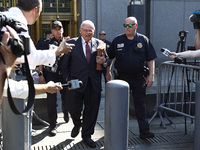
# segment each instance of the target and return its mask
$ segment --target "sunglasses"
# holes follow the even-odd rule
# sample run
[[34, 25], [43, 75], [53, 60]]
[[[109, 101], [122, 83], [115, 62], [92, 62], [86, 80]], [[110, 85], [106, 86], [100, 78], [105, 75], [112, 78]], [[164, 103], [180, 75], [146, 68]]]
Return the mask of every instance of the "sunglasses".
[[105, 33], [101, 33], [98, 35], [107, 35]]
[[135, 22], [134, 24], [123, 24], [124, 27], [132, 27], [137, 24], [135, 24]]

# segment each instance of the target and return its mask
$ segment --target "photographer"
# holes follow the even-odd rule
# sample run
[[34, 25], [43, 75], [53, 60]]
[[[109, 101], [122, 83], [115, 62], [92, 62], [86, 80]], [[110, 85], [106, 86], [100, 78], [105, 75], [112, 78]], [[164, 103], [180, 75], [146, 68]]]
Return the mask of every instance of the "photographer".
[[[30, 64], [31, 69], [35, 69], [36, 66], [41, 64], [52, 67], [56, 60], [56, 56], [58, 56], [63, 53], [67, 53], [71, 51], [73, 44], [68, 44], [66, 43], [66, 39], [63, 40], [59, 46], [59, 47], [54, 50], [47, 51], [37, 50], [36, 49], [33, 42], [30, 37], [29, 34], [28, 29], [28, 25], [31, 25], [35, 23], [41, 12], [42, 8], [42, 1], [40, 0], [18, 0], [18, 4], [17, 7], [13, 7], [8, 10], [9, 11], [2, 12], [0, 13], [0, 17], [1, 25], [2, 27], [3, 22], [1, 21], [6, 20], [13, 21], [12, 19], [19, 22], [21, 26], [21, 28], [25, 29], [25, 31], [23, 31], [19, 34], [27, 38], [29, 38], [30, 46], [30, 53], [28, 56], [29, 66]], [[24, 59], [23, 56], [21, 57], [16, 59], [15, 63], [24, 63]], [[5, 31], [5, 27], [3, 27], [2, 30]], [[15, 91], [11, 91], [11, 93], [16, 91], [14, 90]]]
[[[0, 86], [1, 92], [0, 97], [2, 97], [2, 90], [3, 92], [3, 96], [7, 96], [7, 82], [5, 74], [6, 71], [8, 77], [12, 68], [12, 65], [17, 57], [12, 52], [10, 44], [9, 46], [8, 43], [10, 38], [10, 34], [13, 39], [19, 39], [19, 37], [15, 31], [11, 28], [8, 26], [6, 26], [6, 27], [8, 31], [4, 32], [3, 37], [2, 35], [2, 40], [1, 44], [0, 51], [6, 64], [5, 65], [2, 61], [2, 57], [0, 60], [0, 81], [1, 79]], [[15, 81], [11, 79], [7, 79], [9, 80], [9, 84], [13, 86], [10, 86], [10, 91], [12, 91], [12, 95], [13, 97], [22, 98], [26, 99], [28, 96], [28, 85], [27, 81]], [[52, 94], [57, 92], [59, 90], [64, 89], [59, 85], [55, 84], [55, 83], [51, 81], [46, 84], [36, 84], [34, 85], [35, 89], [35, 94], [46, 93], [44, 92], [52, 93]], [[6, 86], [4, 86], [4, 82], [6, 79], [5, 85]], [[4, 88], [4, 92], [3, 89], [3, 87]], [[5, 67], [6, 65], [6, 69]]]
[[[57, 49], [49, 51], [44, 51], [36, 50], [36, 49], [33, 42], [30, 37], [28, 29], [28, 25], [31, 25], [35, 23], [35, 22], [38, 18], [39, 17], [42, 10], [42, 1], [40, 0], [18, 0], [18, 4], [17, 7], [13, 7], [8, 10], [9, 11], [1, 12], [0, 15], [6, 16], [9, 19], [13, 19], [21, 23], [22, 27], [27, 31], [21, 32], [20, 36], [21, 35], [22, 35], [28, 38], [30, 38], [30, 53], [28, 56], [29, 66], [30, 64], [31, 69], [36, 69], [34, 68], [38, 65], [43, 65], [51, 67], [55, 62], [56, 58], [56, 56], [58, 56], [62, 53], [67, 53], [71, 51], [73, 44], [68, 44], [66, 43], [66, 39], [62, 41], [62, 42]], [[16, 59], [17, 64], [18, 63], [24, 63], [24, 61], [23, 57]]]

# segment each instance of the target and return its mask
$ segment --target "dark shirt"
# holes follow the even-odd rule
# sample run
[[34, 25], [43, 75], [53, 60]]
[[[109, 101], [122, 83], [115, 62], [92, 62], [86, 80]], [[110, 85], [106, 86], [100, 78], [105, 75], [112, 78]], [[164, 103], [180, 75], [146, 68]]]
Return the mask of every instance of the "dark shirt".
[[[108, 50], [111, 46], [111, 42], [107, 40], [106, 39], [104, 43], [106, 43], [106, 53]], [[111, 63], [111, 61], [108, 57], [107, 59], [107, 65], [108, 67]], [[107, 67], [104, 67], [103, 65], [103, 69], [105, 72]]]
[[45, 39], [41, 39], [37, 42], [36, 47], [37, 50], [41, 50], [42, 49], [42, 45], [43, 45]]
[[120, 35], [115, 38], [112, 42], [111, 46], [107, 53], [110, 59], [114, 59], [116, 56], [115, 67], [119, 73], [121, 73], [131, 75], [136, 75], [139, 73], [143, 72], [144, 66], [144, 62], [147, 61], [154, 60], [157, 56], [155, 51], [151, 43], [147, 37], [141, 34], [137, 33], [136, 34], [133, 40], [129, 40], [125, 34]]
[[[63, 39], [59, 40], [58, 40], [54, 37], [49, 41], [45, 41], [43, 45], [43, 49], [45, 50], [49, 50], [49, 45], [52, 44], [58, 46], [59, 46]], [[56, 60], [57, 62], [58, 60], [58, 70], [61, 70], [62, 63], [62, 59], [64, 58], [60, 57], [60, 59], [57, 55]]]

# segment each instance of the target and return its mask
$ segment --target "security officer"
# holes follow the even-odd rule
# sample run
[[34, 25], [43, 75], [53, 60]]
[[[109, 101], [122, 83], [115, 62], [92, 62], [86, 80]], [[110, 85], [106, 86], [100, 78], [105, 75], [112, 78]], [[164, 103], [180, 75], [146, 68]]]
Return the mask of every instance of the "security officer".
[[[125, 21], [124, 27], [125, 33], [116, 37], [112, 42], [110, 49], [108, 51], [108, 56], [113, 60], [116, 56], [115, 67], [118, 74], [118, 78], [125, 81], [129, 83], [131, 92], [132, 92], [134, 103], [135, 108], [135, 112], [139, 126], [140, 138], [153, 138], [154, 134], [149, 131], [149, 126], [146, 115], [145, 110], [145, 104], [146, 86], [149, 87], [153, 84], [154, 80], [155, 61], [153, 60], [157, 57], [154, 49], [147, 37], [143, 35], [136, 32], [138, 26], [136, 17], [128, 17]], [[149, 74], [147, 78], [145, 78], [144, 65], [144, 61], [147, 61], [149, 69]], [[112, 80], [111, 71], [111, 66], [107, 70], [107, 77], [106, 75], [107, 81]]]
[[[57, 57], [56, 59], [56, 63], [51, 67], [44, 66], [43, 69], [43, 73], [45, 76], [46, 77], [40, 76], [39, 80], [40, 82], [43, 81], [47, 82], [52, 81], [57, 82], [66, 83], [62, 76], [61, 66], [62, 64], [62, 58], [64, 57]], [[47, 93], [47, 108], [50, 124], [50, 134], [51, 136], [55, 136], [57, 132], [56, 130], [57, 126], [56, 124], [57, 122], [57, 94], [51, 94]], [[63, 39], [63, 32], [64, 32], [62, 24], [60, 21], [54, 21], [52, 24], [52, 29], [51, 31], [54, 37], [48, 42], [45, 42], [43, 46], [43, 49], [47, 49], [48, 50], [50, 46], [52, 50], [54, 47], [59, 46]], [[68, 111], [66, 105], [66, 90], [64, 89], [60, 91], [61, 95], [62, 103], [62, 110], [64, 114], [64, 119], [66, 123], [69, 121]]]
[[[102, 30], [99, 32], [99, 39], [103, 41], [106, 45], [106, 52], [107, 52], [111, 45], [111, 42], [107, 40], [106, 39], [106, 32]], [[104, 76], [105, 82], [106, 83], [107, 82], [106, 79], [106, 74], [107, 66], [109, 66], [111, 62], [111, 60], [109, 59], [107, 59], [107, 64], [102, 66], [104, 67], [103, 68], [102, 72]]]
[[36, 47], [37, 50], [41, 50], [43, 46], [44, 42], [46, 42], [46, 40], [50, 41], [53, 37], [52, 32], [51, 34], [51, 29], [49, 29], [45, 31], [45, 38], [43, 39], [41, 39], [37, 42]]

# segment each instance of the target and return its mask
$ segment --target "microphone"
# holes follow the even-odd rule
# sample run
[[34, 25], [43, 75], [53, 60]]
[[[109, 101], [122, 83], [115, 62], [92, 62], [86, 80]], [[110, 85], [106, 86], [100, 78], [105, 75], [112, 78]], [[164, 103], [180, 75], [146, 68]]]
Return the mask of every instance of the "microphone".
[[[161, 51], [165, 56], [169, 56], [170, 55], [170, 51], [166, 48], [161, 48]], [[179, 64], [183, 62], [183, 59], [179, 57], [175, 57], [174, 60], [174, 62]]]
[[61, 82], [55, 83], [57, 84], [63, 87], [63, 88], [68, 87], [69, 90], [72, 90], [80, 88], [83, 84], [83, 82], [78, 80], [79, 79], [76, 79], [68, 81], [66, 84], [61, 84]]
[[161, 48], [161, 52], [166, 56], [169, 56], [170, 55], [170, 51], [166, 48]]

